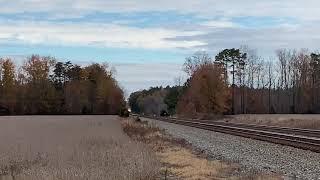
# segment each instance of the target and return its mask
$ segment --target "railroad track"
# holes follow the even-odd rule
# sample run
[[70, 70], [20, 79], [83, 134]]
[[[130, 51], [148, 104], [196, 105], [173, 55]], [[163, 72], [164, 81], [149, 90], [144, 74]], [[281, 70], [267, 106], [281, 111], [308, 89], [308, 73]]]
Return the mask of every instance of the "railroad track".
[[138, 116], [146, 118], [158, 120], [176, 124], [178, 124], [198, 128], [206, 130], [224, 133], [249, 138], [270, 142], [285, 145], [316, 152], [320, 153], [320, 130], [316, 130], [295, 128], [280, 127], [272, 126], [258, 125], [237, 123], [217, 122], [218, 121], [199, 120], [183, 119], [171, 118], [157, 117], [145, 116], [133, 114], [133, 116]]

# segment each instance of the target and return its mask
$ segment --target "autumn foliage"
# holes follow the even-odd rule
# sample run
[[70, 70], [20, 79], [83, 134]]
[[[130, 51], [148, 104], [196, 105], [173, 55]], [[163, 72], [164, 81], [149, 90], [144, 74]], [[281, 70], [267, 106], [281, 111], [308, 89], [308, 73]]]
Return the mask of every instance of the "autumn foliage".
[[185, 72], [189, 75], [187, 82], [182, 86], [164, 87], [166, 88], [158, 87], [153, 87], [148, 90], [138, 91], [131, 94], [129, 99], [129, 103], [133, 112], [151, 115], [162, 115], [166, 114], [173, 115], [178, 114], [176, 115], [187, 117], [207, 117], [213, 115], [218, 115], [223, 114], [230, 109], [230, 90], [224, 76], [224, 67], [219, 64], [212, 61], [211, 57], [206, 54], [199, 53], [187, 59], [184, 68]]
[[33, 55], [25, 61], [21, 67], [17, 68], [10, 59], [0, 59], [0, 102], [2, 113], [11, 114], [116, 114], [125, 106], [123, 92], [119, 87], [113, 76], [112, 72], [106, 64], [93, 64], [83, 67], [67, 62], [59, 62], [55, 59], [50, 57], [42, 57], [37, 55]]
[[192, 74], [189, 80], [186, 92], [182, 96], [178, 104], [177, 109], [178, 114], [190, 116], [194, 116], [216, 114], [221, 114], [225, 112], [229, 109], [228, 100], [230, 96], [229, 90], [224, 80], [223, 75], [223, 69], [219, 65], [209, 62], [210, 63], [201, 64]]
[[[258, 55], [255, 49], [251, 49], [246, 46], [244, 46], [239, 49], [224, 49], [217, 54], [214, 59], [205, 52], [198, 52], [191, 56], [186, 58], [183, 68], [187, 75], [187, 80], [184, 85], [180, 84], [176, 86], [163, 88], [159, 87], [132, 93], [129, 100], [130, 105], [133, 111], [139, 113], [148, 113], [143, 110], [144, 108], [157, 107], [157, 112], [162, 111], [168, 111], [170, 115], [176, 115], [201, 118], [208, 115], [219, 114], [291, 114], [299, 113], [304, 114], [308, 113], [315, 114], [320, 113], [320, 53], [311, 53], [305, 49], [298, 50], [280, 49], [276, 51], [274, 59], [267, 61]], [[146, 99], [152, 97], [157, 95], [157, 101], [146, 101]], [[161, 97], [157, 91], [161, 91]], [[146, 102], [142, 104], [140, 104], [136, 102]], [[160, 113], [152, 113], [157, 116]]]

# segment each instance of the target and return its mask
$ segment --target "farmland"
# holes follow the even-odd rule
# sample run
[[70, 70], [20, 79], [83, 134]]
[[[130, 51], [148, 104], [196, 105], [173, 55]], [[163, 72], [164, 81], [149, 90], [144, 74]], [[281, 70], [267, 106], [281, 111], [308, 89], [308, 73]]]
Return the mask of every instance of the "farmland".
[[81, 180], [88, 179], [92, 180], [119, 179], [153, 179], [157, 174], [159, 169], [159, 165], [154, 153], [147, 147], [143, 144], [131, 141], [128, 136], [124, 134], [116, 116], [20, 116], [16, 117], [13, 116], [9, 117], [0, 117], [0, 179], [5, 180], [17, 180], [21, 179], [28, 180], [41, 180], [68, 179]]

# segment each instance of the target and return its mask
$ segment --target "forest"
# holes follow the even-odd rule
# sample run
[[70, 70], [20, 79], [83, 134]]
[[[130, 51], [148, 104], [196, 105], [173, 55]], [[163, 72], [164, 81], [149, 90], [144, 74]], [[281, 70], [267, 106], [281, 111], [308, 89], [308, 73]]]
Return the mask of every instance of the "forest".
[[38, 55], [33, 55], [27, 58], [21, 67], [17, 67], [13, 61], [9, 58], [0, 58], [0, 108], [2, 114], [20, 115], [31, 114], [116, 114], [125, 107], [124, 95], [115, 78], [112, 69], [106, 64], [93, 64], [82, 67], [69, 61], [65, 62], [61, 62], [52, 57], [42, 57]]
[[213, 58], [205, 52], [197, 52], [192, 56], [186, 58], [183, 68], [187, 75], [187, 81], [183, 84], [178, 84], [172, 87], [153, 87], [149, 89], [135, 92], [130, 95], [129, 102], [133, 112], [154, 115], [175, 115], [193, 117], [200, 117], [213, 115], [232, 114], [311, 114], [320, 113], [320, 54], [310, 52], [305, 49], [298, 50], [284, 49], [277, 50], [272, 58], [266, 59], [258, 55], [257, 50], [244, 46], [238, 49], [225, 49], [221, 51]]

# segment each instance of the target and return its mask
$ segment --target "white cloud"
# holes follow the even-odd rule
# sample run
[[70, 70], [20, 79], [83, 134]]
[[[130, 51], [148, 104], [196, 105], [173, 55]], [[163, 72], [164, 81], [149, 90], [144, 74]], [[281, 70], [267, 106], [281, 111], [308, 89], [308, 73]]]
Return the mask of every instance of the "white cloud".
[[229, 21], [213, 20], [212, 21], [208, 21], [201, 23], [201, 25], [211, 28], [228, 28], [235, 27], [235, 24], [233, 22]]
[[[233, 0], [163, 0], [159, 1], [145, 0], [126, 0], [116, 1], [94, 0], [13, 0], [9, 1], [5, 0], [0, 0], [0, 13], [23, 13], [27, 12], [31, 13], [42, 12], [47, 13], [51, 19], [57, 19], [67, 17], [71, 18], [84, 16], [89, 13], [102, 12], [151, 12], [158, 11], [162, 12], [173, 11], [180, 13], [190, 13], [210, 19], [214, 19], [219, 18], [219, 20], [209, 20], [205, 22], [179, 25], [160, 28], [138, 28], [126, 26], [122, 23], [114, 24], [97, 24], [78, 22], [71, 24], [66, 23], [42, 22], [0, 22], [0, 42], [11, 41], [39, 44], [78, 45], [85, 45], [109, 47], [121, 47], [155, 49], [167, 49], [178, 48], [198, 50], [203, 49], [211, 50], [210, 48], [218, 46], [222, 48], [230, 44], [235, 47], [239, 44], [252, 44], [262, 46], [269, 46], [269, 50], [273, 44], [284, 44], [290, 41], [298, 44], [289, 44], [292, 46], [299, 44], [309, 45], [315, 48], [313, 41], [317, 33], [313, 34], [308, 33], [310, 31], [310, 25], [317, 24], [320, 20], [320, 12], [318, 8], [320, 5], [320, 1], [316, 0], [284, 0], [280, 1], [276, 0], [247, 0], [243, 1]], [[240, 16], [266, 16], [283, 19], [288, 18], [298, 22], [295, 24], [282, 22], [281, 27], [272, 27], [268, 29], [255, 29], [255, 27], [251, 27], [247, 29], [241, 27], [235, 22], [230, 21], [231, 18]], [[297, 35], [306, 37], [303, 43], [294, 41], [295, 36], [288, 37], [284, 31], [294, 31]], [[314, 31], [319, 31], [320, 27], [313, 26]], [[234, 36], [240, 32], [247, 36]], [[252, 34], [245, 32], [255, 32]], [[274, 37], [280, 38], [275, 40]]]
[[281, 25], [276, 27], [258, 28], [232, 28], [216, 29], [212, 31], [205, 34], [188, 37], [178, 37], [174, 40], [193, 40], [204, 41], [208, 44], [204, 48], [208, 49], [210, 53], [216, 53], [221, 50], [225, 48], [230, 48], [239, 47], [242, 45], [247, 45], [253, 48], [257, 48], [260, 54], [261, 55], [266, 58], [273, 55], [276, 49], [285, 48], [294, 49], [307, 48], [311, 51], [316, 51], [319, 47], [320, 36], [318, 32], [320, 31], [320, 25], [314, 24], [315, 25], [303, 26], [291, 26]]
[[84, 23], [80, 24], [62, 23], [38, 22], [20, 22], [9, 22], [11, 23], [4, 22], [0, 23], [1, 28], [0, 31], [0, 41], [13, 41], [31, 44], [78, 45], [86, 46], [85, 45], [108, 47], [135, 48], [158, 49], [183, 48], [191, 48], [196, 46], [205, 45], [205, 43], [197, 40], [186, 41], [170, 41], [169, 39], [181, 35], [190, 36], [200, 34], [198, 31], [184, 31], [170, 30], [158, 28], [137, 28], [111, 24], [109, 25], [104, 24]]
[[47, 12], [56, 17], [63, 17], [70, 16], [72, 17], [86, 15], [84, 14], [95, 12], [131, 12], [154, 11], [175, 11], [181, 13], [194, 13], [203, 15], [231, 17], [238, 16], [263, 16], [286, 17], [292, 17], [303, 20], [320, 20], [320, 13], [319, 9], [320, 3], [318, 0], [280, 0], [247, 0], [243, 1], [235, 0], [173, 0], [163, 0], [159, 1], [147, 0], [125, 0], [117, 1], [95, 0], [32, 0], [0, 0], [0, 13], [7, 13], [42, 12]]
[[112, 64], [116, 69], [117, 73], [116, 74], [116, 78], [120, 84], [124, 89], [128, 96], [131, 92], [143, 89], [147, 89], [152, 86], [160, 86], [175, 85], [174, 79], [178, 77], [182, 77], [182, 79], [185, 79], [185, 74], [182, 70], [182, 64], [162, 64], [158, 63], [154, 64], [132, 64], [130, 63], [126, 64]]
[[[178, 13], [191, 13], [211, 19], [220, 18], [217, 20], [209, 20], [205, 22], [193, 23], [174, 26], [153, 28], [137, 28], [119, 24], [98, 24], [78, 22], [70, 23], [42, 22], [26, 22], [22, 21], [14, 22], [0, 22], [0, 42], [21, 42], [31, 44], [86, 45], [104, 47], [121, 47], [155, 49], [172, 49], [176, 48], [191, 49], [192, 51], [201, 50], [214, 50], [231, 47], [237, 47], [242, 44], [247, 44], [253, 47], [260, 48], [265, 52], [270, 52], [279, 47], [298, 47], [317, 48], [319, 26], [317, 25], [320, 20], [320, 12], [318, 8], [320, 5], [320, 1], [316, 0], [310, 0], [306, 1], [298, 0], [284, 0], [280, 1], [276, 0], [248, 0], [244, 1], [232, 0], [164, 0], [160, 1], [142, 0], [126, 0], [116, 1], [94, 0], [86, 1], [88, 0], [14, 0], [8, 1], [4, 0], [0, 0], [0, 12], [5, 13], [44, 12], [49, 14], [51, 18], [77, 17], [96, 12], [134, 12], [159, 11], [163, 12], [170, 11], [174, 11]], [[297, 21], [297, 23], [283, 22], [275, 27], [271, 26], [259, 28], [252, 27], [244, 28], [229, 19], [240, 16], [271, 16], [275, 18], [284, 19], [289, 18]]]

